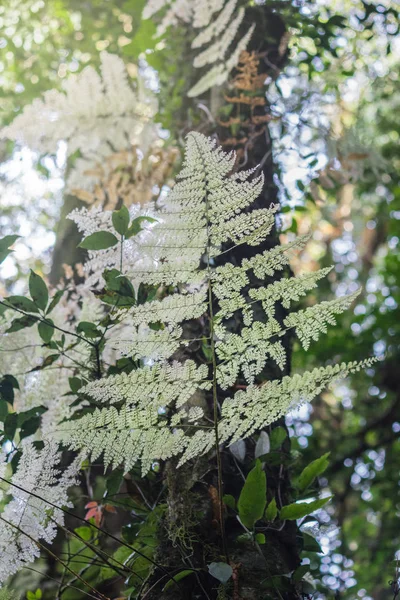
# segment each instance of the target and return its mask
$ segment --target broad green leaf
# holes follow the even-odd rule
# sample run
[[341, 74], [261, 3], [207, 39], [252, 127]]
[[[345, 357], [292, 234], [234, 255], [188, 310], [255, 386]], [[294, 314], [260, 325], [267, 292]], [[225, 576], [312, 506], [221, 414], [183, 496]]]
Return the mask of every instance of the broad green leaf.
[[228, 494], [223, 496], [223, 502], [228, 508], [235, 509], [236, 503], [235, 499], [232, 495]]
[[135, 298], [135, 292], [133, 287], [131, 283], [128, 278], [124, 276], [116, 269], [109, 270], [104, 270], [103, 276], [105, 280], [107, 285], [107, 289], [117, 292], [121, 295], [128, 297]]
[[254, 468], [248, 474], [239, 498], [238, 503], [239, 518], [243, 525], [249, 529], [252, 529], [257, 521], [262, 518], [266, 502], [266, 475], [263, 469], [260, 460], [257, 460]]
[[306, 565], [302, 565], [297, 568], [292, 575], [292, 578], [294, 582], [299, 582], [303, 579], [304, 575], [310, 571], [310, 566], [311, 565], [307, 564]]
[[46, 322], [43, 321], [39, 322], [38, 327], [38, 331], [40, 336], [45, 343], [51, 342], [50, 341], [54, 333], [53, 321], [50, 319], [46, 319]]
[[83, 333], [86, 337], [91, 338], [101, 337], [101, 332], [99, 331], [94, 323], [82, 321], [78, 324], [77, 328], [77, 332], [79, 333]]
[[26, 327], [30, 327], [34, 325], [37, 321], [38, 320], [36, 317], [29, 315], [25, 315], [25, 316], [18, 318], [14, 319], [11, 324], [11, 326], [5, 331], [8, 333], [16, 332], [21, 330], [25, 328]]
[[4, 374], [0, 379], [0, 395], [3, 399], [12, 404], [14, 397], [14, 389], [20, 389], [18, 381], [14, 376], [9, 374]]
[[[128, 564], [135, 554], [134, 550], [129, 549], [125, 546], [121, 546], [113, 553], [113, 557], [109, 557], [109, 563], [119, 569], [121, 564]], [[109, 566], [101, 567], [101, 572], [100, 570], [102, 580], [106, 580], [116, 576], [116, 571]]]
[[126, 206], [123, 205], [120, 210], [113, 211], [112, 216], [112, 222], [115, 229], [120, 235], [125, 235], [128, 229], [129, 225], [130, 218], [129, 211]]
[[275, 450], [280, 447], [287, 436], [287, 432], [286, 431], [283, 427], [280, 426], [273, 429], [270, 434], [270, 441], [271, 447], [274, 451]]
[[262, 533], [258, 533], [255, 535], [255, 539], [256, 543], [261, 544], [261, 545], [265, 544], [266, 540], [265, 535]]
[[316, 539], [312, 536], [304, 532], [303, 533], [303, 550], [306, 551], [311, 552], [322, 553], [322, 549], [320, 545]]
[[56, 353], [58, 354], [52, 354], [47, 356], [42, 363], [42, 364], [30, 370], [29, 372], [32, 372], [42, 370], [52, 365], [60, 356], [60, 354]]
[[312, 513], [325, 505], [332, 497], [332, 496], [320, 499], [310, 502], [311, 503], [303, 502], [295, 503], [288, 505], [282, 507], [279, 512], [279, 516], [281, 520], [295, 520], [303, 517]]
[[269, 503], [265, 511], [265, 519], [270, 522], [274, 521], [278, 513], [278, 511], [275, 498], [273, 498]]
[[49, 306], [47, 310], [47, 314], [49, 314], [55, 307], [59, 302], [65, 291], [66, 290], [57, 290], [50, 302]]
[[153, 218], [145, 216], [141, 216], [134, 219], [132, 221], [126, 234], [126, 237], [129, 238], [133, 236], [138, 234], [142, 229], [141, 224], [142, 222], [146, 222], [152, 223], [157, 222], [157, 220]]
[[104, 231], [100, 231], [90, 235], [82, 240], [82, 242], [77, 246], [87, 250], [100, 250], [107, 249], [114, 246], [118, 244], [118, 240], [116, 236], [110, 232]]
[[31, 269], [29, 280], [29, 289], [31, 297], [34, 302], [39, 309], [45, 310], [47, 306], [48, 300], [48, 292], [47, 287], [43, 279], [39, 275], [35, 273]]
[[74, 532], [81, 538], [86, 541], [90, 541], [93, 536], [93, 529], [90, 527], [86, 526], [82, 526], [74, 529]]
[[0, 398], [5, 401], [12, 405], [14, 400], [14, 389], [19, 389], [19, 385], [17, 381], [13, 375], [5, 374], [0, 380]]
[[229, 564], [222, 562], [214, 562], [208, 565], [209, 573], [215, 578], [221, 582], [225, 584], [231, 577], [233, 573], [233, 569]]
[[69, 381], [70, 388], [73, 393], [77, 393], [82, 386], [83, 386], [84, 382], [80, 377], [70, 377], [68, 381]]
[[1, 398], [0, 399], [0, 432], [2, 429], [2, 425], [7, 417], [9, 413], [9, 408], [7, 402]]
[[116, 495], [117, 495], [124, 480], [123, 476], [124, 472], [123, 469], [112, 469], [111, 474], [107, 477], [106, 486], [106, 497], [112, 499]]
[[190, 569], [187, 569], [173, 575], [173, 579], [170, 579], [166, 584], [163, 589], [164, 592], [176, 584], [174, 583], [184, 578], [194, 573], [194, 570]]
[[8, 235], [1, 239], [0, 240], [0, 264], [3, 262], [12, 251], [9, 247], [21, 236], [15, 235]]
[[21, 236], [15, 235], [8, 235], [3, 238], [0, 239], [0, 252], [1, 252], [10, 248], [10, 246]]
[[313, 461], [308, 465], [304, 469], [298, 478], [296, 483], [296, 487], [301, 491], [303, 491], [312, 484], [316, 477], [323, 473], [327, 468], [329, 464], [328, 458], [330, 454], [329, 452], [319, 458]]
[[38, 313], [39, 312], [38, 308], [32, 300], [23, 296], [8, 296], [5, 300], [14, 307], [23, 311], [28, 312]]

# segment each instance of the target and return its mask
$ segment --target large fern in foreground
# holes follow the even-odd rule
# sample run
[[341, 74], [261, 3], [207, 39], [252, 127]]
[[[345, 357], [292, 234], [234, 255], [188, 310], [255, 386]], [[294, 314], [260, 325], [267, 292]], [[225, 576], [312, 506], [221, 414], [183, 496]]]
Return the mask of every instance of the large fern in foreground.
[[[241, 244], [259, 246], [274, 226], [276, 207], [250, 210], [263, 185], [262, 177], [253, 177], [252, 172], [233, 173], [235, 155], [223, 152], [209, 139], [198, 133], [188, 135], [185, 163], [176, 184], [157, 216], [158, 222], [144, 236], [141, 247], [148, 269], [129, 270], [132, 279], [160, 285], [159, 292], [172, 286], [175, 292], [145, 304], [121, 310], [118, 315], [135, 327], [132, 337], [123, 345], [127, 354], [141, 360], [140, 366], [129, 374], [110, 376], [90, 383], [79, 391], [97, 406], [95, 411], [60, 426], [60, 436], [72, 449], [83, 449], [95, 459], [103, 453], [105, 462], [115, 467], [122, 463], [128, 471], [140, 459], [145, 473], [155, 460], [179, 456], [181, 464], [210, 450], [254, 434], [303, 402], [310, 401], [329, 383], [364, 365], [353, 363], [324, 367], [290, 377], [257, 383], [257, 379], [270, 359], [283, 369], [286, 359], [282, 338], [293, 331], [305, 349], [335, 322], [335, 317], [349, 307], [357, 293], [291, 312], [282, 320], [277, 317], [277, 305], [283, 306], [287, 311], [328, 273], [327, 269], [291, 278], [285, 276], [269, 285], [262, 285], [263, 280], [288, 265], [291, 252], [304, 246], [308, 238], [261, 252], [237, 265], [228, 262], [221, 265], [225, 253]], [[203, 319], [207, 340], [208, 365], [197, 365], [190, 360], [179, 362], [172, 359], [179, 348], [193, 341], [184, 337], [181, 324], [192, 319]], [[241, 314], [242, 330], [234, 333], [230, 332], [229, 321], [235, 314]], [[260, 283], [255, 287], [251, 285], [251, 272]], [[165, 350], [153, 353], [148, 350], [161, 347]]]

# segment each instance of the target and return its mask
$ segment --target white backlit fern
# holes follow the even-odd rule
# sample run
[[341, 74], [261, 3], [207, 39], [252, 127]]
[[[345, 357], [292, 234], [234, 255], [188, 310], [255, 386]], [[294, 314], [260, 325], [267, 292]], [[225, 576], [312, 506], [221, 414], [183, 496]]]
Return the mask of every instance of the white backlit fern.
[[[159, 299], [121, 311], [120, 316], [133, 327], [132, 338], [120, 344], [128, 355], [142, 359], [142, 366], [129, 374], [110, 376], [90, 383], [79, 391], [97, 406], [95, 411], [60, 426], [60, 438], [74, 449], [82, 449], [95, 459], [103, 453], [106, 465], [116, 466], [122, 463], [128, 471], [139, 459], [144, 473], [149, 469], [153, 461], [179, 455], [179, 464], [207, 452], [217, 444], [230, 443], [255, 433], [303, 402], [312, 400], [325, 386], [362, 366], [356, 363], [329, 366], [290, 377], [257, 383], [257, 378], [271, 358], [283, 369], [286, 359], [282, 338], [288, 331], [294, 331], [305, 348], [333, 323], [336, 315], [348, 308], [355, 295], [339, 298], [290, 313], [280, 321], [277, 317], [277, 303], [287, 310], [318, 283], [330, 270], [326, 269], [294, 278], [284, 277], [263, 287], [262, 280], [284, 269], [290, 259], [290, 253], [306, 244], [308, 237], [260, 253], [236, 266], [230, 263], [215, 267], [215, 260], [242, 243], [257, 247], [268, 235], [274, 224], [275, 207], [247, 211], [262, 190], [263, 179], [250, 172], [233, 173], [234, 155], [225, 153], [209, 139], [198, 133], [188, 135], [185, 163], [176, 183], [157, 216], [157, 224], [142, 234], [141, 252], [149, 270], [138, 269], [143, 281], [175, 288], [176, 292]], [[176, 350], [192, 341], [181, 336], [183, 323], [192, 319], [202, 319], [209, 334], [209, 365], [196, 365], [192, 360], [174, 361]], [[242, 317], [243, 328], [234, 334], [229, 329], [229, 319], [236, 314]], [[210, 420], [206, 399], [214, 406], [214, 417]], [[251, 272], [260, 280], [256, 287], [251, 287]], [[234, 391], [239, 380], [241, 389]], [[165, 348], [157, 353], [157, 346]]]
[[245, 9], [238, 6], [238, 0], [204, 0], [200, 2], [192, 0], [148, 0], [143, 12], [143, 17], [147, 19], [153, 17], [156, 13], [163, 11], [162, 19], [157, 31], [158, 36], [163, 35], [168, 28], [183, 22], [201, 30], [192, 42], [192, 49], [202, 49], [194, 59], [193, 66], [197, 68], [209, 67], [209, 69], [189, 91], [189, 96], [198, 96], [214, 86], [221, 85], [226, 82], [231, 71], [237, 66], [241, 52], [246, 50], [256, 24], [251, 25], [240, 39], [232, 47], [238, 31], [243, 22], [245, 14]]
[[64, 515], [63, 508], [71, 505], [67, 497], [67, 490], [75, 483], [81, 461], [78, 457], [68, 468], [60, 470], [61, 454], [56, 443], [52, 441], [45, 444], [43, 450], [37, 450], [32, 443], [25, 443], [17, 469], [9, 481], [7, 476], [8, 470], [6, 461], [0, 464], [0, 503], [9, 496], [13, 497], [5, 505], [4, 510], [0, 511], [0, 586], [8, 577], [36, 560], [40, 555], [42, 545], [52, 543], [57, 533], [57, 527], [64, 525]]
[[37, 98], [18, 115], [11, 124], [0, 131], [0, 138], [8, 138], [39, 152], [55, 154], [60, 140], [67, 142], [67, 156], [71, 157], [79, 151], [79, 157], [74, 161], [72, 170], [68, 174], [67, 184], [69, 189], [86, 187], [91, 188], [97, 179], [93, 169], [102, 159], [117, 151], [131, 149], [132, 145], [137, 146], [145, 153], [153, 141], [159, 137], [153, 118], [157, 110], [157, 103], [154, 95], [146, 88], [140, 74], [132, 83], [122, 58], [104, 51], [100, 53], [100, 73], [92, 66], [87, 66], [79, 74], [69, 76], [63, 83], [62, 92], [54, 89], [45, 92], [42, 99]]

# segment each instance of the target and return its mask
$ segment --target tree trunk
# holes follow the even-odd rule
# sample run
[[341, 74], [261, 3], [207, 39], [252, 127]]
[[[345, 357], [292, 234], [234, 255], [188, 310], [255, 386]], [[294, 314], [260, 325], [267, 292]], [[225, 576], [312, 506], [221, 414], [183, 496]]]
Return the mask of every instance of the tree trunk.
[[[176, 470], [174, 461], [169, 462], [165, 470], [165, 479], [168, 489], [168, 507], [160, 531], [160, 544], [156, 559], [167, 569], [176, 574], [185, 569], [199, 569], [196, 573], [181, 580], [178, 589], [175, 585], [162, 592], [165, 578], [158, 585], [157, 581], [162, 575], [158, 570], [149, 578], [146, 600], [171, 600], [180, 597], [190, 600], [202, 599], [257, 600], [272, 598], [301, 598], [295, 584], [285, 578], [285, 586], [279, 589], [282, 576], [291, 573], [300, 563], [296, 521], [287, 521], [282, 529], [269, 527], [265, 532], [266, 543], [262, 545], [240, 541], [243, 528], [234, 516], [223, 515], [230, 564], [233, 569], [233, 577], [225, 588], [207, 572], [207, 566], [212, 562], [226, 561], [219, 531], [217, 470], [215, 456], [201, 458]], [[264, 189], [254, 208], [267, 207], [277, 202], [277, 188], [274, 181], [275, 171], [268, 122], [270, 118], [264, 83], [265, 78], [275, 79], [286, 60], [287, 35], [283, 21], [263, 5], [247, 10], [247, 20], [258, 24], [249, 49], [233, 78], [228, 91], [212, 89], [209, 107], [217, 124], [205, 131], [204, 125], [200, 127], [203, 132], [216, 137], [225, 150], [236, 150], [238, 159], [237, 169], [250, 169], [259, 165], [265, 179]], [[237, 499], [243, 486], [244, 477], [254, 456], [254, 442], [246, 441], [246, 461], [240, 467], [228, 448], [221, 453], [224, 494], [231, 494]], [[283, 458], [291, 452], [288, 437], [282, 450], [281, 464], [267, 467], [267, 501], [275, 497], [279, 507], [290, 502], [290, 482]], [[226, 262], [238, 263], [255, 252], [253, 248], [244, 245], [223, 256]], [[290, 372], [290, 341], [287, 346], [288, 360], [285, 374], [271, 364], [260, 379], [278, 378]], [[263, 245], [256, 248], [257, 253], [280, 243], [275, 229]], [[265, 281], [252, 281], [252, 285], [265, 285]], [[280, 420], [276, 425], [284, 426], [284, 420]]]

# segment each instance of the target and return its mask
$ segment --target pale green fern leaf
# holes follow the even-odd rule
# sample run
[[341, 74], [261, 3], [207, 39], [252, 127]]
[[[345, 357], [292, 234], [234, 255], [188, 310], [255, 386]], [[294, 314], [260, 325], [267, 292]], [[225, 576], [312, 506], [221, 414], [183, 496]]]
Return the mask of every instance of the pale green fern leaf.
[[327, 326], [336, 324], [336, 316], [347, 310], [360, 293], [360, 289], [355, 292], [346, 296], [340, 297], [330, 301], [325, 301], [297, 312], [292, 313], [285, 318], [284, 325], [288, 328], [294, 328], [296, 334], [305, 350], [309, 348], [311, 341], [317, 341], [321, 334], [327, 333]]

